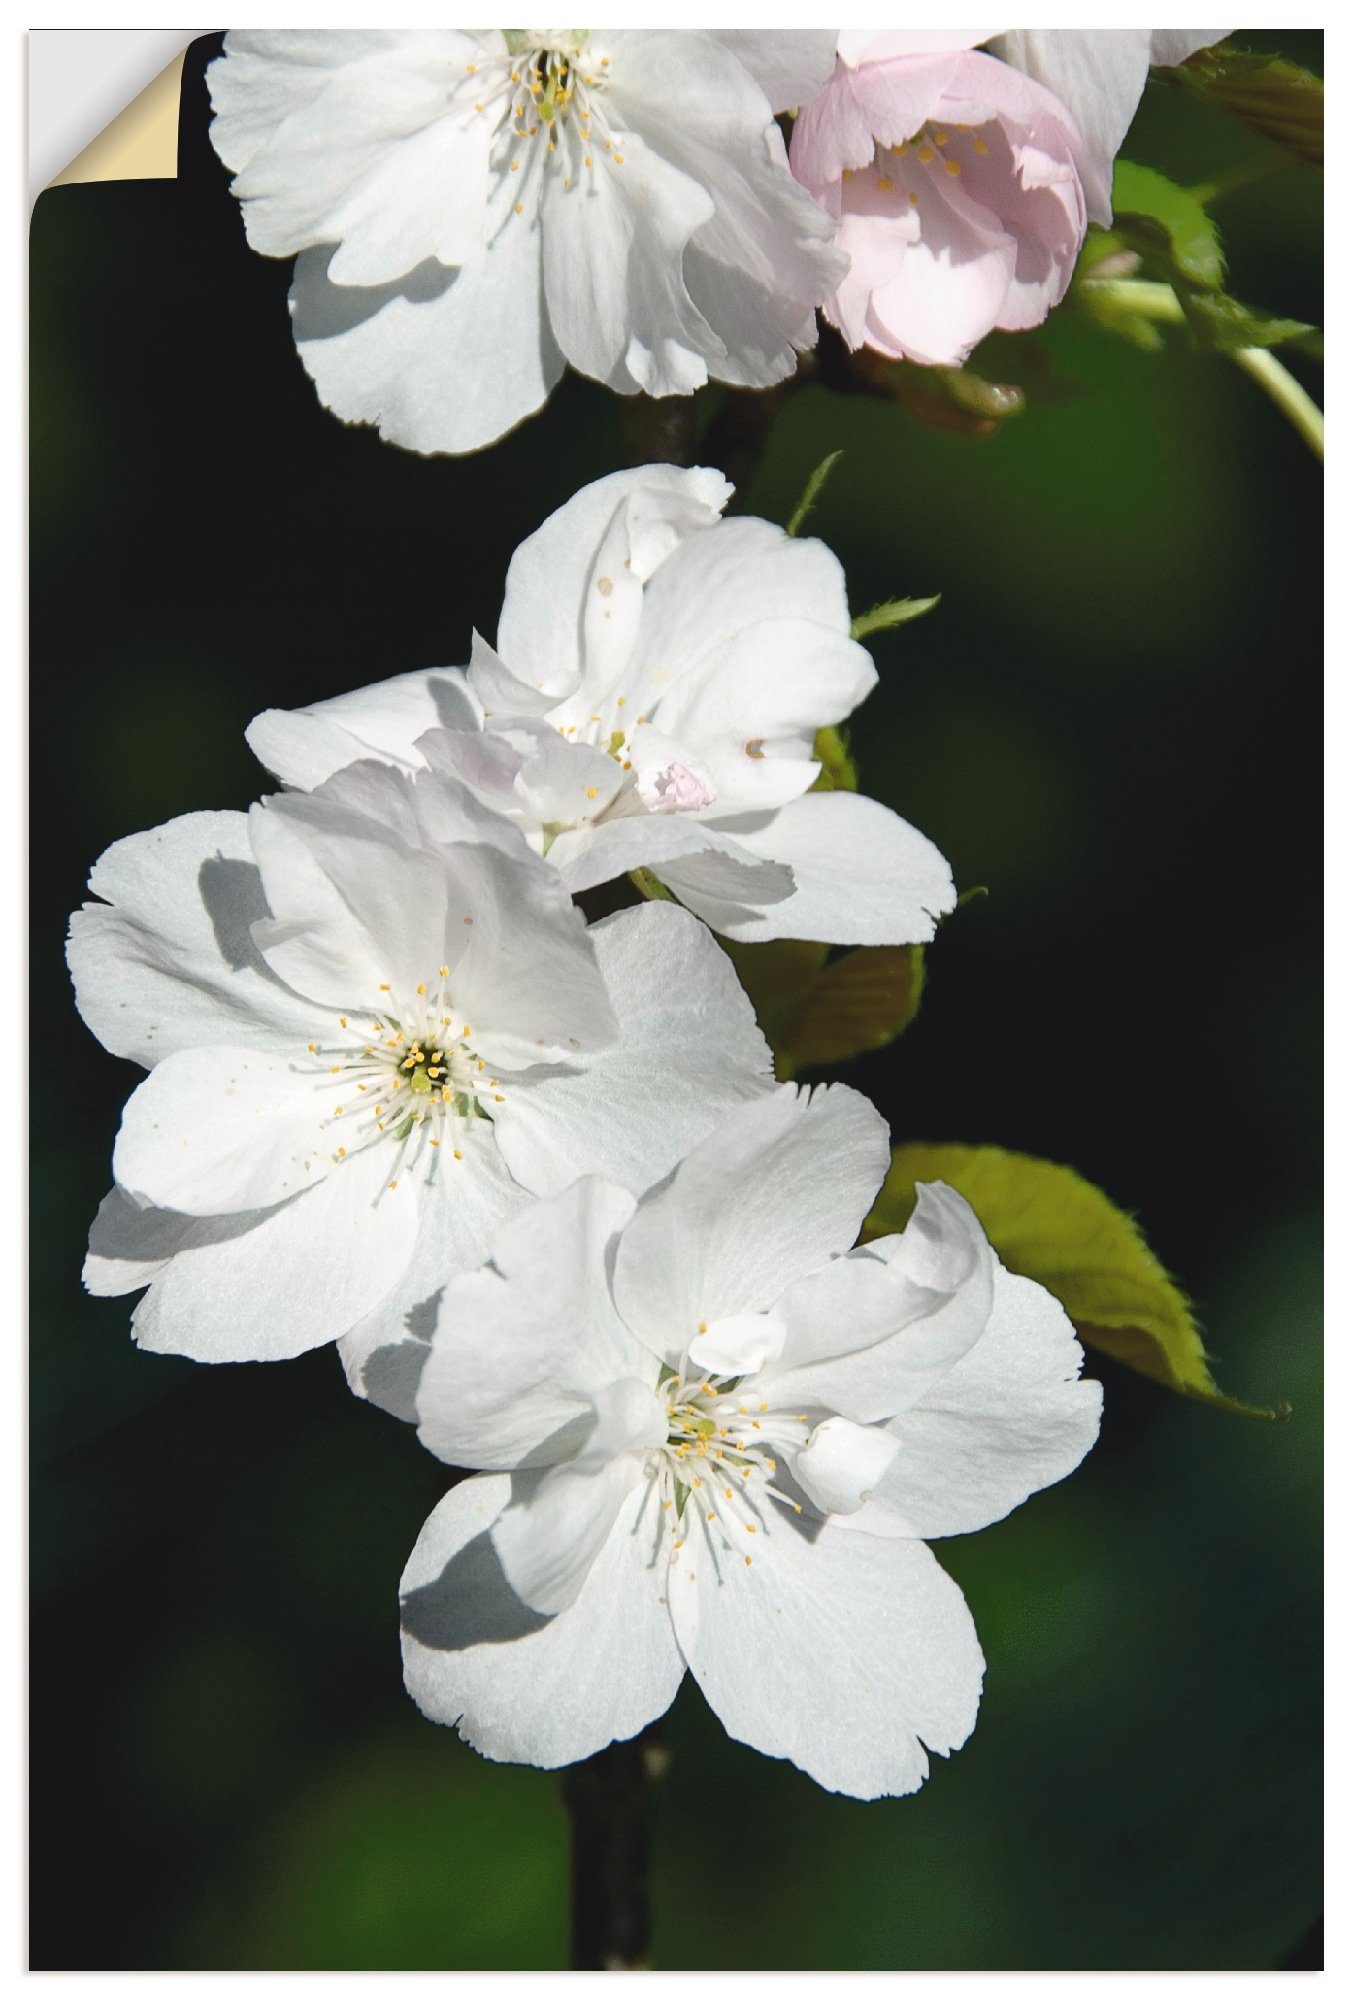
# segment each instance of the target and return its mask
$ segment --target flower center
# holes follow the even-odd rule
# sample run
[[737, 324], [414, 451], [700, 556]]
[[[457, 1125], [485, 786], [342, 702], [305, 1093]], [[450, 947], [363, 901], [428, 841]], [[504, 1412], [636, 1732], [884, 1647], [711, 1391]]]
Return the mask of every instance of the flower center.
[[[470, 1119], [493, 1116], [493, 1107], [503, 1101], [500, 1079], [490, 1075], [487, 1064], [474, 1051], [471, 1024], [454, 1008], [448, 988], [449, 968], [439, 967], [435, 980], [420, 982], [406, 1000], [382, 1014], [338, 1018], [338, 1036], [327, 1044], [308, 1044], [308, 1053], [322, 1063], [334, 1085], [334, 1098], [323, 1126], [335, 1141], [334, 1158], [339, 1160], [383, 1138], [399, 1146], [401, 1164], [406, 1154], [447, 1144], [455, 1159], [463, 1156], [454, 1143]], [[383, 984], [381, 994], [389, 996], [392, 988]]]
[[513, 197], [510, 211], [519, 216], [538, 206], [547, 172], [560, 179], [565, 192], [588, 185], [603, 165], [624, 166], [623, 144], [609, 132], [602, 106], [609, 86], [610, 58], [592, 49], [588, 31], [560, 31], [543, 39], [539, 31], [507, 30], [507, 55], [470, 66], [472, 76], [483, 72], [483, 95], [475, 100], [475, 113], [492, 119], [495, 129], [492, 159], [495, 174]]
[[721, 1388], [712, 1378], [687, 1379], [683, 1369], [659, 1388], [668, 1408], [668, 1438], [653, 1454], [652, 1474], [659, 1486], [661, 1507], [673, 1517], [672, 1562], [692, 1535], [699, 1533], [714, 1551], [738, 1556], [746, 1566], [753, 1560], [751, 1538], [764, 1529], [768, 1503], [774, 1501], [801, 1515], [802, 1505], [773, 1484], [779, 1469], [777, 1454], [802, 1439], [807, 1415], [770, 1411], [747, 1379], [726, 1381]]
[[894, 147], [878, 147], [872, 168], [844, 170], [843, 179], [872, 174], [879, 192], [886, 194], [897, 188], [915, 205], [919, 196], [909, 182], [913, 162], [932, 178], [961, 179], [969, 154], [979, 161], [991, 151], [989, 142], [978, 128], [967, 126], [946, 126], [928, 122], [909, 139]]

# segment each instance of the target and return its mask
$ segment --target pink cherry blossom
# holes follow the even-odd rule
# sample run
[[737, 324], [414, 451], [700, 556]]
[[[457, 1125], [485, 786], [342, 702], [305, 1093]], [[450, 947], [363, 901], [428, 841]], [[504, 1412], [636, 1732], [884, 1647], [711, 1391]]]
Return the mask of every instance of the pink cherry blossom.
[[886, 355], [930, 365], [958, 365], [992, 329], [1015, 331], [1038, 325], [1067, 289], [1087, 225], [1086, 203], [1075, 160], [1079, 134], [1070, 113], [1050, 91], [1019, 71], [971, 46], [973, 36], [858, 33], [842, 36], [835, 73], [818, 97], [796, 119], [790, 155], [795, 174], [838, 221], [837, 243], [851, 255], [851, 270], [823, 311], [853, 349], [866, 345]]

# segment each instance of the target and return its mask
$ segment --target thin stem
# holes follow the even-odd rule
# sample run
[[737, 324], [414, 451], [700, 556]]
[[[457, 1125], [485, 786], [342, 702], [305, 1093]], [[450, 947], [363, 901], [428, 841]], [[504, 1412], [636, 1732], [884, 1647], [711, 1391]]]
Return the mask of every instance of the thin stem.
[[1237, 364], [1259, 384], [1278, 408], [1294, 426], [1319, 460], [1324, 460], [1324, 414], [1304, 388], [1269, 349], [1252, 347], [1238, 350], [1233, 357]]
[[1102, 296], [1126, 314], [1164, 323], [1182, 323], [1186, 315], [1175, 292], [1168, 284], [1138, 279], [1097, 279], [1089, 275], [1083, 281], [1084, 290]]
[[630, 872], [630, 880], [646, 900], [675, 900], [670, 890], [648, 868], [638, 868]]
[[[1232, 350], [1231, 359], [1260, 386], [1321, 461], [1324, 457], [1324, 415], [1316, 402], [1269, 348], [1251, 347]], [[1179, 323], [1185, 320], [1184, 308], [1170, 285], [1137, 279], [1087, 280], [1083, 281], [1085, 291], [1094, 292], [1127, 314], [1162, 323]]]
[[694, 403], [691, 395], [657, 399], [640, 394], [620, 400], [621, 457], [626, 467], [665, 463], [688, 467], [693, 461], [695, 425]]
[[571, 1969], [630, 1970], [644, 1968], [651, 1935], [651, 1912], [648, 1888], [649, 1839], [652, 1810], [651, 1779], [661, 1774], [666, 1758], [654, 1723], [638, 1738], [615, 1744], [565, 1772], [562, 1794], [571, 1819]]

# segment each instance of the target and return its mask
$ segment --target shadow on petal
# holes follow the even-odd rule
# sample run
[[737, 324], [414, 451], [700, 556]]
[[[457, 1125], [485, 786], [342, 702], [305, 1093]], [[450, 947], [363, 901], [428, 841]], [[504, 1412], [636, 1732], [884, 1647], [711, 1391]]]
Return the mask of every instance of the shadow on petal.
[[481, 1644], [506, 1644], [537, 1632], [553, 1621], [523, 1605], [509, 1585], [487, 1529], [459, 1550], [435, 1580], [404, 1595], [401, 1605], [402, 1631], [428, 1649], [455, 1653]]
[[414, 304], [426, 304], [443, 296], [459, 276], [459, 268], [450, 268], [431, 258], [395, 281], [379, 286], [350, 286], [331, 283], [326, 273], [336, 245], [304, 252], [297, 260], [290, 298], [294, 334], [298, 343], [330, 338], [349, 332], [381, 311], [395, 299], [403, 298]]

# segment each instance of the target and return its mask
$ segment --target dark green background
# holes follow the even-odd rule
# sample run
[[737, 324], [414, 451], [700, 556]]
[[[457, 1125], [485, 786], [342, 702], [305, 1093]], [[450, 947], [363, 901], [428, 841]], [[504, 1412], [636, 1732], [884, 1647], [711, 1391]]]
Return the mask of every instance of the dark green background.
[[[742, 504], [781, 520], [827, 450], [846, 450], [814, 521], [847, 566], [853, 602], [942, 591], [935, 615], [874, 645], [882, 679], [854, 733], [867, 786], [936, 838], [963, 886], [990, 887], [943, 930], [920, 1020], [900, 1045], [854, 1070], [902, 1137], [998, 1142], [1071, 1162], [1140, 1214], [1154, 1247], [1199, 1299], [1223, 1384], [1246, 1399], [1294, 1403], [1286, 1426], [1249, 1425], [1173, 1399], [1107, 1363], [1104, 1438], [1080, 1474], [982, 1535], [939, 1546], [971, 1601], [990, 1665], [976, 1736], [913, 1800], [855, 1804], [725, 1739], [689, 1682], [675, 1705], [655, 1838], [656, 1963], [662, 1967], [1215, 1968], [1317, 1963], [1319, 1896], [1319, 900], [1320, 472], [1304, 446], [1239, 370], [1186, 348], [1144, 356], [1093, 330], [1068, 305], [1037, 343], [989, 342], [974, 365], [1030, 387], [1030, 407], [988, 443], [923, 426], [897, 406], [809, 387], [788, 401]], [[566, 1949], [566, 1840], [555, 1776], [492, 1765], [418, 1716], [401, 1687], [395, 1584], [445, 1474], [400, 1425], [352, 1399], [328, 1350], [276, 1367], [201, 1368], [131, 1347], [128, 1302], [88, 1300], [77, 1271], [134, 1071], [99, 1050], [73, 1015], [59, 947], [88, 866], [111, 840], [192, 808], [244, 806], [264, 783], [241, 738], [247, 719], [415, 666], [465, 660], [471, 623], [492, 634], [510, 550], [579, 485], [619, 462], [616, 402], [572, 378], [521, 432], [478, 458], [420, 461], [320, 411], [288, 337], [285, 267], [255, 258], [204, 147], [198, 93], [183, 181], [62, 188], [39, 201], [32, 234], [33, 514], [33, 1963], [40, 1968], [395, 1968], [560, 1966]], [[1300, 166], [1219, 204], [1237, 294], [1278, 312], [1320, 320], [1320, 178]], [[1210, 178], [1260, 144], [1159, 81], [1149, 88], [1128, 152], [1177, 175]], [[1318, 67], [1318, 36], [1280, 44]]]

